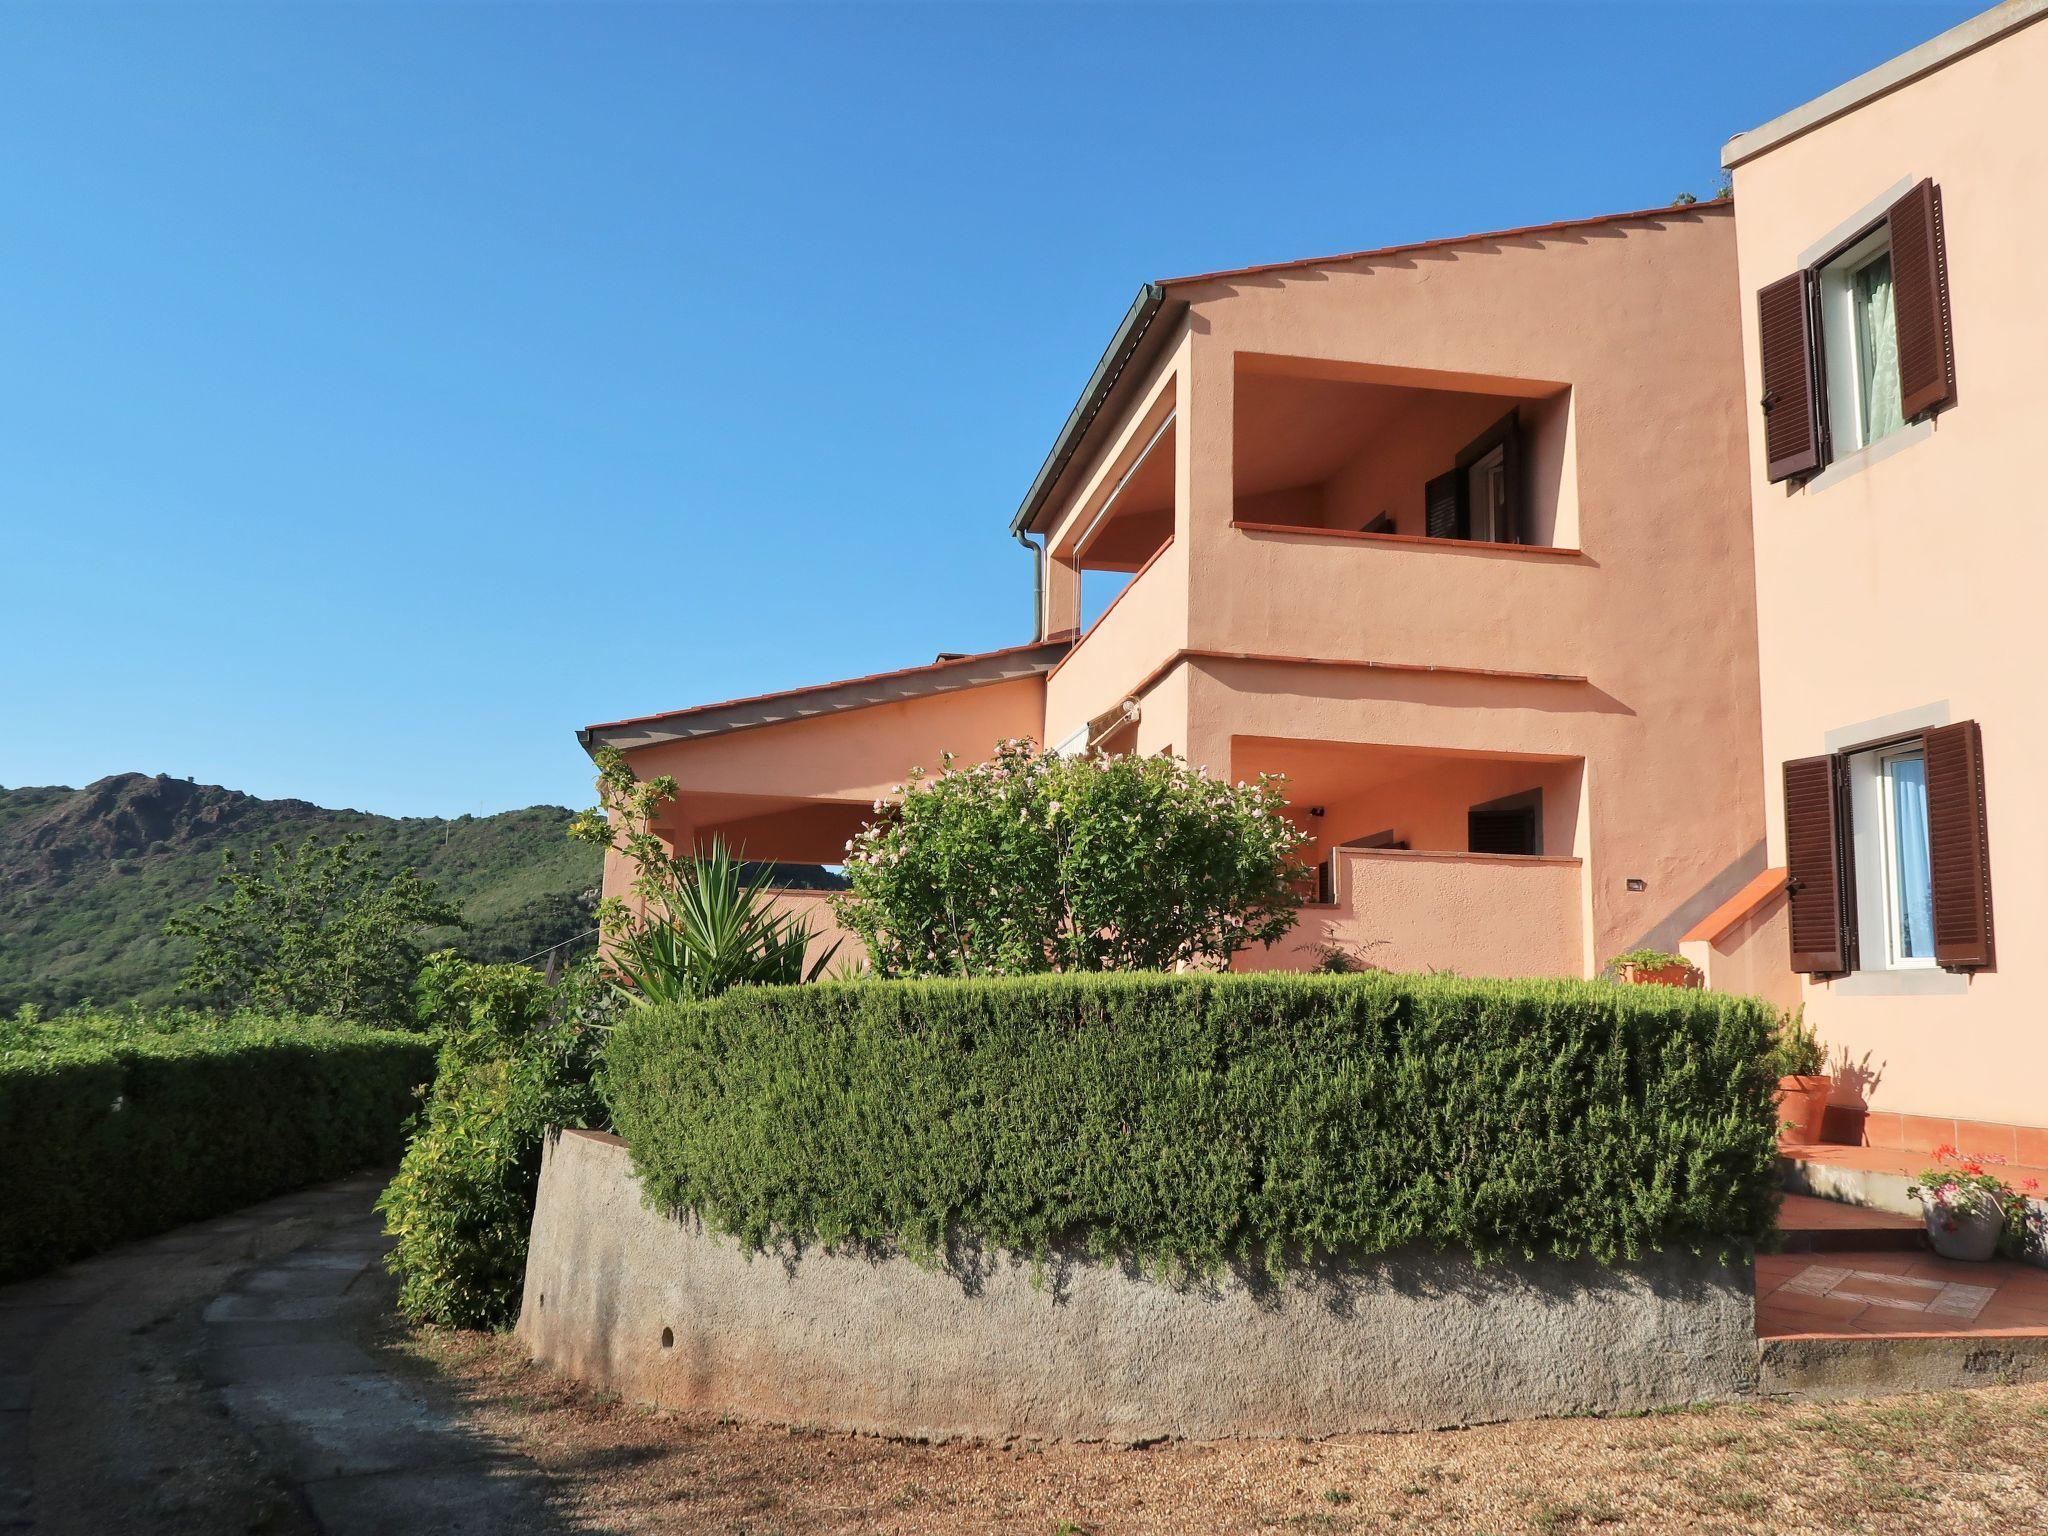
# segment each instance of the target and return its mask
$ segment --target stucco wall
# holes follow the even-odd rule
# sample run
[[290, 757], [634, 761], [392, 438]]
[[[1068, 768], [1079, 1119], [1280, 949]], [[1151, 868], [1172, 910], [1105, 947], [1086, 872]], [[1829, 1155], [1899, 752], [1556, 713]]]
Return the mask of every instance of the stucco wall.
[[1314, 969], [1322, 944], [1337, 942], [1377, 967], [1397, 971], [1446, 970], [1462, 976], [1581, 976], [1583, 957], [1579, 930], [1581, 866], [1579, 859], [1369, 850], [1339, 852], [1337, 903], [1303, 908], [1296, 928], [1272, 948], [1246, 950], [1232, 962], [1237, 971]]
[[1753, 1387], [1756, 1359], [1748, 1269], [1673, 1252], [1627, 1268], [1551, 1263], [1478, 1268], [1458, 1260], [1408, 1252], [1272, 1291], [1235, 1280], [1181, 1289], [1078, 1258], [1050, 1263], [1039, 1286], [1028, 1263], [998, 1255], [968, 1285], [900, 1258], [747, 1256], [731, 1241], [645, 1210], [622, 1143], [573, 1131], [551, 1144], [544, 1164], [518, 1335], [539, 1360], [640, 1402], [915, 1437], [1149, 1440], [1422, 1428], [1588, 1411], [1624, 1411], [1742, 1395]]
[[[1830, 749], [1829, 734], [1905, 711], [1933, 709], [1982, 723], [1998, 968], [1970, 979], [1929, 977], [1938, 994], [1872, 993], [1870, 977], [1803, 986], [1808, 1020], [1834, 1049], [1868, 1065], [1871, 1108], [2044, 1126], [2048, 1071], [2048, 984], [2037, 939], [2048, 917], [2048, 798], [2035, 791], [2048, 743], [2040, 665], [2048, 640], [2038, 577], [2048, 566], [2048, 518], [2041, 515], [2042, 359], [2048, 356], [2048, 302], [2043, 302], [2038, 255], [2048, 234], [2048, 138], [2041, 126], [2048, 67], [2048, 23], [2035, 23], [1735, 168], [1756, 552], [1767, 816], [1773, 864], [1784, 862], [1781, 763]], [[1926, 432], [1908, 428], [1890, 455], [1799, 490], [1768, 483], [1754, 404], [1761, 393], [1754, 296], [1761, 285], [1791, 273], [1832, 230], [1907, 182], [1926, 177], [1939, 183], [1944, 206], [1958, 398]]]

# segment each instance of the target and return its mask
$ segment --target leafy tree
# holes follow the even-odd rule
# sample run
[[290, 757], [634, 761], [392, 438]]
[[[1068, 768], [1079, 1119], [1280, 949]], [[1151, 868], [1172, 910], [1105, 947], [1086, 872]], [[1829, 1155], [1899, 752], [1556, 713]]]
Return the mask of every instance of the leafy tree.
[[311, 835], [292, 847], [277, 842], [240, 860], [225, 852], [216, 883], [226, 894], [175, 915], [164, 924], [165, 935], [192, 938], [198, 947], [183, 976], [187, 984], [220, 1007], [336, 1018], [367, 1025], [408, 1028], [413, 1024], [412, 989], [420, 967], [419, 933], [423, 928], [461, 923], [461, 911], [408, 868], [386, 877], [378, 853], [364, 848], [359, 833], [324, 847]]
[[837, 951], [837, 943], [809, 964], [805, 963], [812, 932], [801, 916], [776, 910], [771, 894], [772, 866], [742, 864], [716, 839], [707, 855], [676, 855], [650, 829], [655, 815], [677, 792], [672, 777], [638, 781], [615, 748], [598, 753], [600, 806], [582, 813], [571, 825], [571, 836], [625, 856], [634, 868], [631, 903], [614, 896], [600, 905], [599, 918], [609, 945], [607, 958], [627, 999], [643, 1004], [701, 1000], [741, 985], [794, 984], [818, 980]]
[[948, 758], [935, 778], [914, 771], [899, 805], [887, 806], [847, 846], [848, 891], [832, 899], [841, 923], [860, 936], [877, 971], [894, 977], [1219, 967], [1248, 944], [1271, 944], [1293, 925], [1299, 905], [1297, 851], [1304, 838], [1285, 818], [1278, 782], [1266, 775], [1251, 784], [1219, 782], [1173, 757], [1044, 755], [1023, 740], [1002, 742], [992, 760], [963, 769]]

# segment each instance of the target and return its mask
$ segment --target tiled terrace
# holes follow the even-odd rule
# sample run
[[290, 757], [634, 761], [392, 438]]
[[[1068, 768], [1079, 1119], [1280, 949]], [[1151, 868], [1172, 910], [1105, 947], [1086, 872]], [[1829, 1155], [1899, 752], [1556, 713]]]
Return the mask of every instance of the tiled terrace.
[[[1924, 1249], [1917, 1221], [1899, 1215], [1789, 1194], [1779, 1219], [1789, 1247], [1803, 1250], [1760, 1255], [1756, 1263], [1756, 1325], [1759, 1338], [1864, 1337], [2048, 1337], [2048, 1271], [2007, 1260], [1973, 1263], [1944, 1260]], [[1832, 1151], [1866, 1152], [1872, 1149], [1828, 1148]]]

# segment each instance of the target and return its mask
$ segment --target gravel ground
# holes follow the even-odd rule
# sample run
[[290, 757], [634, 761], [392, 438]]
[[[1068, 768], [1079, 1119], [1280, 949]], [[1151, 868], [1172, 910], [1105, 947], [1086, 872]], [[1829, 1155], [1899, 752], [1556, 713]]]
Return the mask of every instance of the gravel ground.
[[571, 1528], [644, 1536], [660, 1533], [1033, 1533], [1038, 1536], [1263, 1532], [1625, 1533], [1910, 1533], [1914, 1536], [2048, 1531], [2048, 1386], [2011, 1387], [1851, 1404], [1774, 1404], [1711, 1408], [1625, 1419], [1581, 1419], [1337, 1440], [1167, 1444], [1136, 1450], [1091, 1446], [932, 1445], [643, 1410], [585, 1390], [527, 1361], [513, 1340], [483, 1334], [393, 1331], [384, 1342], [397, 1368], [430, 1372], [465, 1401], [476, 1428], [518, 1447], [551, 1477], [556, 1507]]

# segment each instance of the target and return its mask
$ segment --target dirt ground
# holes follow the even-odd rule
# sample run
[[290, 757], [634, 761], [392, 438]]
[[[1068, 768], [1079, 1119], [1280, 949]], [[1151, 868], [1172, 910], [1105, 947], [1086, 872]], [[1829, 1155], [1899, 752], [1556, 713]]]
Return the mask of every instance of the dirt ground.
[[1911, 1533], [1916, 1536], [2048, 1531], [2048, 1386], [2010, 1387], [1864, 1403], [1735, 1405], [1622, 1419], [1581, 1419], [1320, 1441], [1163, 1444], [1147, 1448], [919, 1443], [648, 1411], [585, 1390], [527, 1361], [514, 1340], [485, 1334], [394, 1333], [387, 1346], [461, 1395], [481, 1428], [529, 1455], [551, 1477], [567, 1525], [619, 1535], [1016, 1532], [1042, 1536], [1263, 1532], [1622, 1533]]

